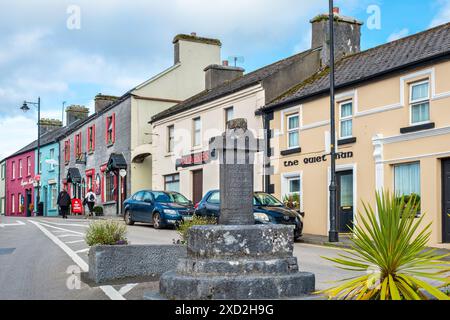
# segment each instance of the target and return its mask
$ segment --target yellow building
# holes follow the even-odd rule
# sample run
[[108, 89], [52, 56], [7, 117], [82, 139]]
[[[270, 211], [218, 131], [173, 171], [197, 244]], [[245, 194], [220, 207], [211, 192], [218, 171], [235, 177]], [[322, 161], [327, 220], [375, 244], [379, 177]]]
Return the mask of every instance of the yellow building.
[[[430, 246], [450, 248], [450, 39], [450, 23], [418, 34], [343, 58], [336, 64], [336, 125], [338, 144], [337, 176], [338, 180], [338, 223], [340, 232], [345, 233], [348, 225], [355, 222], [362, 209], [361, 200], [374, 204], [376, 190], [387, 189], [404, 195], [419, 194], [421, 198], [421, 214], [426, 214], [425, 223], [433, 222]], [[329, 68], [325, 69], [301, 83], [257, 112], [269, 117], [272, 132], [270, 161], [274, 173], [267, 188], [280, 198], [293, 193], [300, 193], [302, 209], [306, 212], [304, 232], [308, 234], [327, 235], [329, 228], [329, 203], [330, 159], [328, 148], [330, 132], [329, 87]]]

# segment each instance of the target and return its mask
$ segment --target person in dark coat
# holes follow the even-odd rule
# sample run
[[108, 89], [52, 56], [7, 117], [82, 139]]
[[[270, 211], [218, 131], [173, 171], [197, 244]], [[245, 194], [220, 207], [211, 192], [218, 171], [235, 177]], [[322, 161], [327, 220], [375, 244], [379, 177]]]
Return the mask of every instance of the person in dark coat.
[[67, 219], [67, 215], [69, 211], [69, 208], [71, 204], [71, 198], [66, 189], [65, 187], [60, 193], [58, 196], [57, 203], [60, 209], [63, 219]]

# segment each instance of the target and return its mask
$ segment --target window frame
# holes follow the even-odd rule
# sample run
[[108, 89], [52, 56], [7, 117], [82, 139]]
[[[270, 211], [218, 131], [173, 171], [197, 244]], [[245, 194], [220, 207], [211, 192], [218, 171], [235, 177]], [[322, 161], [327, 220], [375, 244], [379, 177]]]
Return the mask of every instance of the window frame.
[[15, 180], [16, 178], [16, 170], [15, 161], [12, 161], [12, 176], [11, 180]]
[[18, 162], [19, 171], [19, 175], [18, 177], [19, 179], [23, 178], [23, 163], [22, 159], [19, 159]]
[[95, 124], [93, 125], [88, 127], [87, 130], [87, 150], [89, 153], [93, 153], [95, 150]]
[[[55, 154], [55, 149], [53, 148], [52, 147], [49, 151], [49, 156], [50, 160], [54, 160]], [[55, 167], [54, 163], [52, 163], [49, 165], [49, 169], [48, 171], [50, 172], [55, 171]]]
[[[352, 98], [351, 100], [347, 100], [340, 102], [339, 103], [339, 139], [346, 139], [353, 138], [354, 136], [353, 128], [354, 112], [354, 104]], [[347, 121], [351, 121], [352, 125], [352, 131], [350, 136], [342, 136], [342, 123]], [[350, 116], [342, 117], [342, 106], [347, 105], [351, 103], [352, 111]]]
[[64, 142], [65, 145], [64, 150], [64, 156], [65, 164], [68, 164], [70, 161], [70, 151], [71, 143], [70, 139], [69, 139]]
[[[299, 148], [301, 143], [300, 142], [300, 114], [298, 113], [291, 113], [293, 114], [286, 115], [287, 143], [288, 150], [291, 150]], [[290, 146], [290, 134], [296, 132], [298, 135], [298, 145], [296, 146]], [[298, 127], [294, 128], [290, 128], [290, 119], [296, 117], [298, 118]]]
[[81, 159], [82, 157], [83, 150], [82, 149], [82, 134], [80, 131], [79, 133], [75, 135], [75, 159]]
[[[111, 146], [114, 145], [115, 141], [115, 113], [112, 114], [106, 117], [106, 131], [105, 133], [106, 137], [106, 142], [107, 146]], [[110, 131], [109, 129], [111, 125], [111, 137], [109, 137], [109, 133]]]
[[[227, 127], [227, 123], [232, 120], [235, 119], [234, 108], [234, 106], [230, 106], [232, 107], [228, 107], [224, 109], [225, 126], [226, 129]], [[231, 119], [228, 118], [228, 113], [230, 110], [233, 114]]]
[[[175, 144], [175, 125], [171, 125], [167, 126], [167, 153], [171, 154], [172, 153], [174, 152]], [[172, 132], [172, 136], [171, 134]]]
[[[192, 119], [192, 133], [193, 131], [192, 140], [192, 147], [194, 148], [198, 148], [202, 146], [202, 122], [201, 117], [197, 117]], [[199, 141], [196, 141], [197, 133], [199, 134]], [[196, 128], [197, 121], [199, 124], [199, 129]]]
[[[171, 174], [163, 176], [164, 180], [164, 191], [174, 191], [172, 190], [168, 190], [167, 187], [170, 184], [178, 183], [179, 188], [180, 186], [180, 174], [178, 173], [174, 173], [176, 174]], [[173, 178], [171, 181], [167, 181], [168, 178]], [[179, 189], [178, 191], [175, 192], [179, 192]]]
[[31, 157], [27, 157], [27, 177], [31, 176]]
[[[430, 123], [431, 121], [431, 91], [430, 93], [431, 88], [430, 83], [431, 85], [430, 79], [425, 79], [427, 80], [423, 80], [409, 83], [409, 122], [410, 126], [415, 126]], [[428, 103], [428, 120], [416, 122], [413, 122], [413, 114], [412, 110], [414, 106], [417, 106], [424, 103]], [[417, 86], [425, 84], [426, 82], [428, 85], [428, 94], [426, 98], [415, 100], [412, 99], [413, 95], [413, 89], [416, 85]]]

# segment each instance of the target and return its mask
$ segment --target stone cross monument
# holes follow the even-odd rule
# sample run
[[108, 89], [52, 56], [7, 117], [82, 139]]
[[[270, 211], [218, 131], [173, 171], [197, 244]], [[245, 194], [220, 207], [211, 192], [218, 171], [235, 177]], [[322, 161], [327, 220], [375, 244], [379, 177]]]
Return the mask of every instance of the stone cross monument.
[[315, 287], [315, 278], [313, 273], [298, 272], [297, 258], [293, 257], [293, 226], [281, 225], [255, 225], [253, 214], [253, 167], [255, 154], [258, 150], [258, 141], [247, 128], [246, 119], [237, 119], [229, 122], [227, 130], [223, 135], [212, 140], [210, 147], [211, 151], [220, 162], [221, 213], [219, 225], [192, 227], [188, 233], [187, 258], [180, 259], [176, 270], [163, 274], [160, 280], [160, 295], [166, 298], [180, 300], [208, 300], [212, 299], [225, 300], [269, 299], [280, 299], [297, 297], [313, 292]]

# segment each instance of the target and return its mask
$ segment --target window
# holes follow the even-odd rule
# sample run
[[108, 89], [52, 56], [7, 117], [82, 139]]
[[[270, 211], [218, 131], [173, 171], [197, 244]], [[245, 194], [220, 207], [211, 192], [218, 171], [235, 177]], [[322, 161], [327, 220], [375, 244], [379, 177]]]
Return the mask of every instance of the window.
[[22, 178], [22, 169], [23, 171], [22, 159], [19, 159], [19, 178]]
[[168, 152], [170, 153], [174, 151], [174, 125], [172, 125], [168, 127]]
[[64, 159], [66, 164], [70, 162], [70, 140], [68, 140], [66, 141], [65, 142], [64, 155]]
[[77, 159], [81, 159], [82, 155], [82, 137], [81, 133], [78, 133], [75, 137], [75, 158]]
[[179, 192], [180, 188], [180, 179], [179, 174], [174, 174], [172, 175], [168, 175], [164, 177], [164, 190], [167, 191]]
[[299, 120], [299, 116], [300, 115], [296, 114], [287, 117], [288, 129], [288, 148], [291, 149], [297, 148], [300, 146], [299, 143], [299, 129], [300, 125]]
[[105, 174], [105, 198], [106, 202], [116, 201], [115, 200], [115, 194], [116, 176], [108, 172], [106, 173]]
[[16, 170], [15, 163], [13, 160], [12, 165], [12, 179], [14, 180], [16, 176]]
[[193, 146], [200, 146], [201, 144], [201, 118], [196, 118], [194, 119], [193, 120], [193, 127], [194, 131], [193, 142]]
[[340, 137], [341, 139], [354, 137], [353, 136], [353, 103], [352, 102], [348, 102], [340, 104]]
[[11, 196], [11, 209], [12, 213], [15, 213], [15, 196], [13, 193]]
[[41, 174], [42, 172], [42, 154], [40, 151], [39, 156], [39, 162], [38, 173]]
[[27, 176], [31, 176], [31, 158], [29, 157], [27, 157]]
[[301, 189], [300, 188], [301, 183], [300, 178], [298, 175], [297, 177], [295, 177], [287, 178], [287, 189], [288, 195], [296, 194], [300, 194]]
[[227, 126], [227, 124], [229, 121], [234, 119], [234, 108], [232, 107], [225, 109], [225, 126]]
[[420, 187], [420, 163], [410, 163], [408, 164], [394, 165], [394, 177], [395, 191], [397, 196], [409, 196], [413, 194], [420, 196], [421, 192]]
[[87, 139], [88, 152], [93, 152], [95, 149], [95, 125], [92, 126], [88, 128]]
[[430, 121], [430, 105], [429, 101], [430, 97], [429, 90], [429, 82], [427, 81], [417, 83], [411, 85], [410, 95], [411, 113], [411, 124], [417, 124], [424, 123]]
[[24, 204], [24, 199], [21, 193], [18, 193], [18, 211], [19, 213], [23, 213], [23, 211], [24, 211], [22, 207]]
[[115, 140], [115, 114], [110, 115], [112, 116], [107, 117], [106, 122], [106, 129], [107, 127], [106, 134], [106, 141], [107, 145], [111, 145], [114, 144]]
[[55, 149], [50, 149], [49, 153], [49, 157], [52, 162], [51, 162], [49, 167], [49, 171], [51, 171], [55, 170], [55, 165], [53, 161], [56, 159], [54, 159], [55, 157]]
[[6, 174], [6, 166], [7, 165], [3, 164], [1, 166], [1, 180], [5, 180]]
[[51, 199], [50, 203], [51, 205], [51, 209], [56, 209], [57, 207], [57, 185], [55, 184], [50, 186], [50, 195]]

